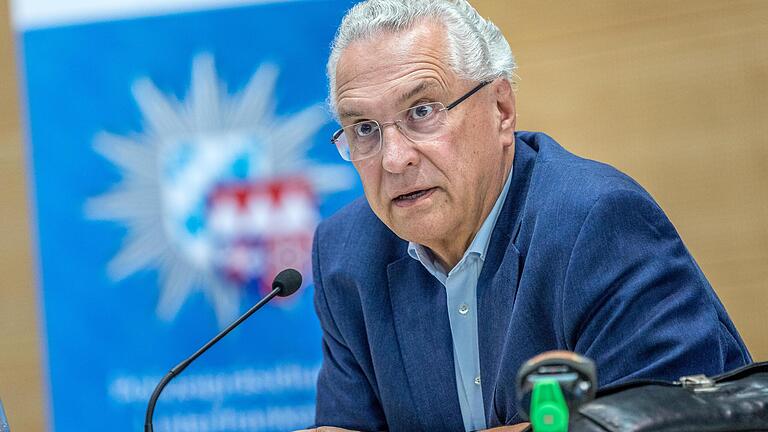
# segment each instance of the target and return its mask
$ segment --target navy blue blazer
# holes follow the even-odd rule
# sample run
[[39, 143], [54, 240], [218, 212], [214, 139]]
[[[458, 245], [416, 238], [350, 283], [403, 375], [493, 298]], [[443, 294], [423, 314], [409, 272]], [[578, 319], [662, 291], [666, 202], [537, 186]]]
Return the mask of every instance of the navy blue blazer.
[[[558, 349], [576, 351], [596, 361], [600, 385], [640, 378], [674, 379], [693, 373], [716, 374], [751, 362], [750, 355], [724, 308], [667, 217], [646, 191], [630, 178], [608, 165], [576, 157], [542, 133], [517, 132], [514, 166], [509, 193], [495, 227], [477, 288], [480, 368], [486, 420], [489, 427], [521, 422], [516, 406], [514, 378], [522, 362], [543, 351]], [[444, 287], [407, 253], [407, 242], [397, 237], [376, 217], [364, 199], [358, 199], [318, 226], [313, 247], [315, 305], [323, 330], [323, 362], [318, 379], [316, 424], [338, 426], [356, 430], [429, 431], [463, 431], [455, 378], [452, 343]]]

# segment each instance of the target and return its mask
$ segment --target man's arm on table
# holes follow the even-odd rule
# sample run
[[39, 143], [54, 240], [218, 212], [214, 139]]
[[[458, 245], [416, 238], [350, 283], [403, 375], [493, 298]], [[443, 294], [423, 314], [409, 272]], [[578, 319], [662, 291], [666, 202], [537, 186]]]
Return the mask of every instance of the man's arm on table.
[[[315, 307], [323, 331], [322, 338], [323, 360], [317, 383], [317, 393], [316, 424], [332, 425], [369, 430], [386, 430], [387, 426], [383, 411], [368, 377], [349, 348], [333, 316], [325, 293], [320, 263], [319, 248], [321, 229], [317, 230], [313, 247], [313, 266], [315, 290]], [[356, 419], [354, 423], [350, 423], [352, 419]]]
[[672, 224], [653, 200], [637, 190], [618, 190], [606, 194], [597, 200], [585, 219], [569, 260], [560, 306], [564, 317], [564, 336], [569, 349], [593, 359], [597, 365], [600, 385], [637, 378], [676, 379], [683, 375], [700, 373], [717, 374], [751, 360], [705, 278], [685, 247]]

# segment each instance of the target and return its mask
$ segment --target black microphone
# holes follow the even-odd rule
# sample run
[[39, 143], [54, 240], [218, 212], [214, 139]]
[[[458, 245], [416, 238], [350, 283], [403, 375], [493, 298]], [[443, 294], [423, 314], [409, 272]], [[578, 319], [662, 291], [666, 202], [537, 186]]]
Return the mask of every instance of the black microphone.
[[272, 285], [273, 290], [244, 314], [212, 339], [191, 356], [177, 365], [168, 372], [157, 385], [149, 401], [146, 413], [144, 432], [153, 432], [153, 425], [152, 425], [154, 409], [158, 398], [167, 384], [202, 354], [269, 301], [276, 296], [285, 297], [289, 296], [296, 292], [300, 287], [302, 282], [302, 277], [300, 273], [293, 269], [289, 268], [280, 272], [274, 279]]

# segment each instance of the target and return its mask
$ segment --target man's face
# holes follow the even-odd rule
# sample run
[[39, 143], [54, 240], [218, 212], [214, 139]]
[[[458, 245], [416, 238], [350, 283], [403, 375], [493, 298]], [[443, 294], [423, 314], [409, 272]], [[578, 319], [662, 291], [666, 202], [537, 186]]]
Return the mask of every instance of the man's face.
[[[396, 126], [385, 126], [382, 132], [383, 147], [379, 154], [354, 163], [362, 181], [366, 197], [375, 214], [401, 238], [428, 246], [445, 262], [451, 265], [452, 255], [463, 254], [495, 202], [511, 163], [513, 154], [514, 100], [508, 82], [498, 79], [447, 113], [447, 124], [437, 137], [428, 142], [412, 142], [401, 133]], [[343, 51], [337, 67], [337, 110], [344, 126], [364, 120], [376, 120], [382, 123], [392, 121], [396, 113], [421, 103], [438, 102], [448, 105], [479, 83], [460, 79], [449, 67], [446, 43], [441, 25], [426, 22], [402, 33], [387, 33], [353, 43]]]

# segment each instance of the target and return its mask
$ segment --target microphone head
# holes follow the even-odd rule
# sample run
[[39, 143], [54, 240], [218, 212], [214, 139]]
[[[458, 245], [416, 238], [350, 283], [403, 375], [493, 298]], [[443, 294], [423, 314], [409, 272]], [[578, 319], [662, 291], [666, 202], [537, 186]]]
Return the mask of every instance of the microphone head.
[[302, 283], [302, 276], [296, 269], [288, 268], [281, 271], [274, 279], [272, 285], [273, 290], [276, 288], [281, 288], [277, 295], [281, 297], [286, 297], [291, 295], [299, 289]]

